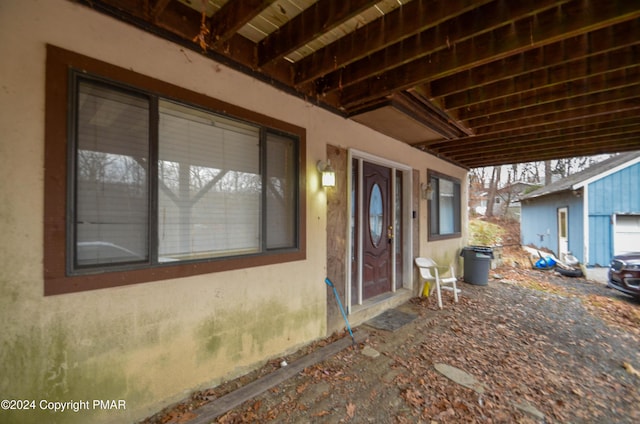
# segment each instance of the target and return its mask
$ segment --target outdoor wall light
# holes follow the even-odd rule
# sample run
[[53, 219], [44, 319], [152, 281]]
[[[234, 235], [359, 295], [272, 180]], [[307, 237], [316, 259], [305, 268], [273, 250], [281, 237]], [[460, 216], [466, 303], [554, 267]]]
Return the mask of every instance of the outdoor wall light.
[[425, 200], [431, 200], [432, 198], [433, 193], [433, 189], [430, 183], [423, 183], [421, 184], [421, 188], [422, 198]]
[[336, 183], [335, 170], [331, 167], [330, 160], [324, 161], [321, 160], [317, 162], [317, 170], [321, 173], [322, 177], [322, 187], [334, 187]]

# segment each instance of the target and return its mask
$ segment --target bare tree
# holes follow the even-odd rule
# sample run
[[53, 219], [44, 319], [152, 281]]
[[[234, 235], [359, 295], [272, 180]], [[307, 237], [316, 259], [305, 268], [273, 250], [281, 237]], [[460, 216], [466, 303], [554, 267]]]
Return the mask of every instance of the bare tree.
[[498, 166], [493, 168], [491, 178], [489, 185], [487, 204], [486, 217], [493, 217], [493, 210], [495, 203], [495, 198], [498, 191], [498, 186], [500, 182], [502, 166]]
[[544, 185], [548, 185], [551, 184], [552, 180], [552, 171], [551, 162], [552, 161], [548, 160], [544, 162]]

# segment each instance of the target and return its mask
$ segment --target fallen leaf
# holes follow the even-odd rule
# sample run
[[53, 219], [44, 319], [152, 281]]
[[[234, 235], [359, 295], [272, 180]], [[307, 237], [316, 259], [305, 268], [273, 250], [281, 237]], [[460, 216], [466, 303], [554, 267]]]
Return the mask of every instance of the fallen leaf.
[[640, 372], [634, 368], [631, 364], [627, 362], [623, 362], [623, 366], [627, 372], [638, 377], [640, 377]]
[[323, 410], [311, 415], [314, 417], [320, 417], [325, 416], [330, 414], [331, 413], [325, 410]]
[[296, 390], [297, 393], [300, 394], [305, 391], [309, 384], [308, 382], [303, 384], [302, 384], [297, 387]]
[[348, 418], [353, 418], [355, 415], [356, 405], [350, 402], [347, 405], [346, 409], [347, 411], [347, 415], [350, 417]]

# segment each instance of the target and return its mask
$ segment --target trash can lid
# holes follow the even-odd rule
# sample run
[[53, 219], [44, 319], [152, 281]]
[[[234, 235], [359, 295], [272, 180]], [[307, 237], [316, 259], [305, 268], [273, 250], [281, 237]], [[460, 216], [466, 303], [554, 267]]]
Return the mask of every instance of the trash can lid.
[[479, 246], [471, 245], [473, 246], [468, 246], [464, 247], [464, 250], [472, 250], [475, 252], [489, 253], [493, 252], [493, 248], [488, 246]]
[[480, 253], [488, 255], [493, 259], [493, 248], [488, 246], [477, 246], [471, 245], [473, 246], [467, 246], [463, 248], [459, 256], [463, 256], [464, 252], [467, 251], [472, 251], [476, 253]]

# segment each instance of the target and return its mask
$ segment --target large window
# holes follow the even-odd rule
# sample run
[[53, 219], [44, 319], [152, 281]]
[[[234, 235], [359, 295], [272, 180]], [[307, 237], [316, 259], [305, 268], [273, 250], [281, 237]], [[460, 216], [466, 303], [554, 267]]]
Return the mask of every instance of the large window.
[[431, 190], [431, 194], [429, 202], [429, 239], [459, 237], [461, 233], [461, 196], [460, 183], [457, 179], [433, 172], [428, 172], [428, 179]]
[[[305, 255], [303, 207], [304, 188], [301, 161], [304, 150], [304, 131], [299, 128], [210, 99], [198, 94], [48, 46], [45, 259], [45, 293], [51, 294], [113, 286], [302, 259]], [[75, 70], [74, 60], [94, 66], [93, 72]], [[62, 188], [59, 183], [65, 174], [67, 182]]]

